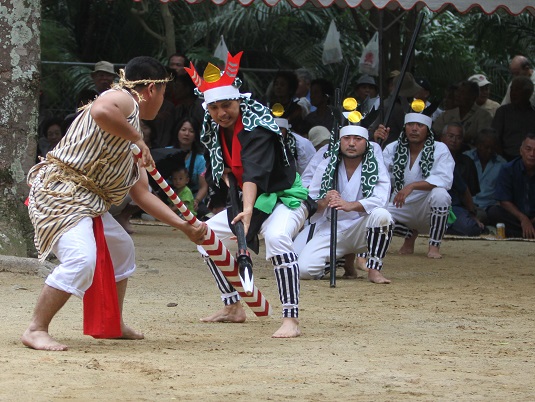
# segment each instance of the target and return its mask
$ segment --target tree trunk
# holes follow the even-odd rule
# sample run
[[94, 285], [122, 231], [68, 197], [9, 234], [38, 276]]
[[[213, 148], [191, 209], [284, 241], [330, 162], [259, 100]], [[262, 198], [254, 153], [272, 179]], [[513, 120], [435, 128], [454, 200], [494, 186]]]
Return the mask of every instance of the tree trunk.
[[170, 57], [171, 55], [176, 53], [176, 42], [174, 24], [174, 19], [169, 9], [169, 5], [166, 3], [160, 3], [160, 10], [161, 12], [163, 23], [164, 21], [165, 41], [166, 51], [167, 57]]
[[0, 80], [0, 255], [27, 256], [29, 250], [33, 249], [33, 233], [26, 208], [23, 203], [28, 193], [25, 179], [29, 168], [35, 163], [38, 113], [40, 41], [40, 0], [5, 0], [0, 6]]

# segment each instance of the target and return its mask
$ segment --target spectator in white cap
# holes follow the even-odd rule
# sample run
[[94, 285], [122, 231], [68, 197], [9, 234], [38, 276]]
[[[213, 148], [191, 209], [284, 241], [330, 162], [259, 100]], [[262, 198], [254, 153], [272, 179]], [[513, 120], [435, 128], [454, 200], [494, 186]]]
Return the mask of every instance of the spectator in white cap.
[[489, 99], [490, 93], [490, 86], [492, 83], [488, 80], [486, 76], [482, 74], [475, 74], [468, 78], [469, 81], [476, 82], [479, 88], [479, 95], [476, 100], [476, 104], [490, 113], [493, 118], [497, 109], [501, 105], [497, 102]]
[[95, 64], [93, 72], [91, 73], [91, 77], [94, 83], [98, 95], [111, 88], [111, 86], [118, 74], [115, 73], [113, 64], [106, 61], [100, 61]]
[[[325, 274], [325, 267], [330, 258], [331, 228], [330, 219], [332, 207], [338, 210], [336, 253], [337, 258], [350, 254], [368, 252], [368, 259], [366, 265], [368, 269], [368, 279], [375, 283], [391, 283], [381, 273], [384, 258], [392, 238], [392, 217], [385, 207], [390, 193], [390, 181], [382, 159], [382, 152], [378, 144], [369, 142], [367, 129], [354, 125], [343, 127], [340, 131], [340, 139], [330, 152], [330, 156], [323, 160], [318, 166], [310, 184], [310, 196], [318, 200], [318, 210], [309, 221], [316, 224], [312, 239], [307, 243], [310, 227], [306, 227], [295, 240], [295, 248], [299, 256], [300, 275], [302, 279], [321, 279]], [[337, 189], [331, 189], [335, 170], [337, 173]], [[345, 271], [344, 276], [352, 278], [356, 277], [356, 272]]]
[[309, 130], [308, 135], [309, 140], [311, 141], [316, 150], [318, 150], [329, 142], [330, 137], [331, 133], [326, 127], [322, 126], [314, 126]]
[[284, 138], [285, 143], [296, 161], [297, 172], [301, 175], [316, 152], [314, 146], [311, 141], [293, 132], [287, 119], [283, 118], [275, 118], [275, 122], [279, 127]]
[[433, 132], [431, 128], [432, 122], [431, 117], [418, 113], [408, 113], [405, 117], [405, 125], [398, 140], [388, 145], [383, 152], [385, 164], [390, 174], [393, 187], [393, 193], [388, 208], [395, 221], [394, 234], [405, 236], [405, 241], [400, 250], [399, 254], [410, 254], [414, 253], [415, 242], [419, 232], [429, 232], [429, 243], [427, 255], [430, 258], [441, 258], [440, 247], [446, 228], [451, 201], [448, 191], [451, 187], [453, 179], [454, 161], [448, 148], [445, 144], [435, 141]]

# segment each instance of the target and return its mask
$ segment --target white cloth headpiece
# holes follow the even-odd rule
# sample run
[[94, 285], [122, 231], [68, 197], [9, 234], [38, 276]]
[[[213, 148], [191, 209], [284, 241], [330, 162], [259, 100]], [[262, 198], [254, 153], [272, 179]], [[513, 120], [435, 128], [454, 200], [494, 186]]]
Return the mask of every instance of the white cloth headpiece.
[[420, 113], [410, 113], [406, 114], [404, 124], [416, 122], [419, 123], [426, 125], [429, 129], [431, 129], [432, 123], [432, 118], [428, 116], [424, 115]]
[[209, 104], [217, 101], [226, 100], [232, 100], [240, 98], [240, 94], [239, 89], [231, 85], [226, 86], [218, 87], [209, 89], [208, 89], [203, 93], [204, 97], [204, 103], [208, 105]]
[[353, 135], [362, 137], [368, 140], [369, 136], [368, 135], [368, 131], [366, 128], [359, 126], [353, 125], [349, 125], [341, 128], [339, 136], [341, 138], [348, 135]]

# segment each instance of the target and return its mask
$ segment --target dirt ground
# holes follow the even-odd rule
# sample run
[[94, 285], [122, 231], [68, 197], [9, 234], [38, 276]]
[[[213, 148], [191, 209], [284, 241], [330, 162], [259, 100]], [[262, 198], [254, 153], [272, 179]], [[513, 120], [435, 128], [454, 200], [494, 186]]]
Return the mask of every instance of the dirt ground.
[[272, 268], [260, 257], [255, 257], [255, 282], [275, 308], [270, 318], [257, 318], [247, 308], [248, 320], [243, 324], [206, 324], [198, 321], [222, 305], [212, 278], [193, 245], [180, 232], [164, 226], [136, 225], [133, 236], [137, 249], [138, 270], [130, 280], [125, 307], [125, 319], [132, 327], [144, 331], [146, 339], [141, 341], [98, 340], [82, 335], [82, 302], [73, 297], [52, 323], [51, 334], [71, 348], [64, 352], [45, 352], [28, 349], [18, 341], [27, 324], [44, 280], [38, 276], [0, 271], [0, 319], [3, 324], [0, 334], [0, 400], [35, 401], [69, 400], [146, 401], [164, 400], [199, 401], [275, 401], [286, 400], [309, 401], [526, 401], [535, 399], [535, 308], [534, 241], [446, 240], [442, 248], [444, 259], [435, 261], [426, 258], [426, 239], [418, 239], [415, 255], [397, 256], [402, 239], [395, 238], [385, 262], [384, 275], [393, 280], [391, 285], [376, 285], [363, 280], [337, 280], [337, 288], [330, 288], [328, 280], [301, 282], [300, 318], [303, 336], [295, 339], [273, 339], [269, 337], [280, 325], [280, 308]]

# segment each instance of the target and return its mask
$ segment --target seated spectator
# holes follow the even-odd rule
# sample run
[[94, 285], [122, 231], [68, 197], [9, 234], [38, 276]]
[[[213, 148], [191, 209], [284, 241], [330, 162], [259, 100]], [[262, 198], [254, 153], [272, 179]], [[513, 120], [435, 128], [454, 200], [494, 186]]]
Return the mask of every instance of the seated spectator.
[[355, 87], [355, 96], [360, 106], [359, 111], [364, 115], [374, 108], [378, 110], [379, 106], [378, 87], [376, 83], [374, 78], [370, 75], [364, 74], [357, 81]]
[[467, 156], [463, 154], [461, 150], [463, 142], [463, 126], [459, 123], [453, 123], [445, 126], [441, 136], [441, 140], [448, 148], [454, 159], [455, 163], [454, 173], [452, 187], [448, 192], [451, 197], [451, 208], [457, 219], [452, 223], [448, 223], [447, 232], [445, 233], [463, 236], [478, 236], [482, 233], [484, 226], [477, 218], [477, 212], [473, 201], [472, 196], [479, 193], [479, 182], [475, 165], [473, 161]]
[[492, 127], [496, 130], [502, 155], [509, 161], [518, 156], [521, 144], [524, 139], [526, 134], [534, 131], [535, 125], [535, 111], [531, 105], [530, 98], [534, 90], [534, 85], [528, 77], [523, 76], [519, 76], [514, 78], [511, 84], [510, 95], [511, 103], [502, 106], [497, 109], [496, 114], [492, 122]]
[[113, 64], [106, 61], [100, 61], [95, 64], [93, 72], [91, 73], [91, 77], [93, 81], [95, 89], [98, 95], [111, 88], [111, 86], [117, 75], [115, 72]]
[[507, 237], [524, 238], [533, 239], [535, 236], [535, 134], [530, 133], [526, 135], [520, 149], [520, 156], [503, 165], [497, 180], [495, 195], [496, 200], [499, 201], [499, 205], [491, 206], [487, 211], [490, 222], [494, 225], [501, 223], [505, 223], [505, 232]]
[[188, 185], [194, 196], [194, 207], [193, 211], [197, 212], [200, 218], [204, 217], [208, 212], [204, 200], [208, 193], [208, 185], [205, 179], [204, 174], [206, 170], [206, 162], [204, 156], [204, 148], [200, 142], [200, 133], [198, 123], [193, 119], [187, 118], [178, 122], [175, 128], [175, 139], [173, 147], [181, 150], [186, 154], [184, 163], [188, 171], [190, 181]]
[[317, 109], [311, 105], [310, 96], [310, 88], [313, 77], [309, 70], [305, 68], [300, 68], [295, 71], [298, 78], [298, 86], [296, 91], [295, 96], [299, 98], [299, 104], [305, 111], [305, 115]]
[[277, 103], [281, 104], [284, 109], [284, 114], [280, 117], [285, 118], [288, 120], [295, 132], [307, 134], [308, 130], [304, 126], [304, 118], [306, 114], [306, 110], [299, 105], [299, 98], [296, 97], [296, 93], [298, 85], [298, 79], [296, 74], [292, 71], [278, 71], [273, 80], [271, 90], [263, 104], [270, 108]]
[[169, 69], [173, 70], [174, 74], [177, 76], [187, 74], [183, 67], [189, 67], [190, 62], [188, 58], [184, 55], [180, 53], [176, 53], [170, 56], [169, 55], [167, 66]]
[[447, 146], [455, 162], [455, 166], [459, 169], [459, 171], [469, 188], [470, 192], [474, 195], [480, 193], [479, 180], [475, 165], [471, 158], [463, 154], [462, 150], [464, 138], [464, 130], [461, 123], [451, 123], [445, 126], [440, 136], [440, 140]]
[[309, 130], [308, 134], [308, 138], [316, 150], [316, 151], [323, 147], [324, 145], [328, 144], [330, 139], [331, 133], [326, 127], [322, 126], [314, 126]]
[[[524, 56], [520, 55], [516, 55], [511, 61], [509, 65], [509, 69], [513, 79], [517, 77], [522, 76], [529, 78], [535, 86], [535, 72], [531, 65], [530, 61]], [[508, 86], [506, 94], [503, 99], [501, 104], [502, 106], [511, 103], [510, 93], [512, 81]], [[535, 91], [531, 97], [530, 101], [533, 107], [535, 107]]]
[[469, 81], [462, 81], [455, 92], [455, 108], [445, 111], [437, 117], [433, 124], [433, 130], [440, 134], [446, 125], [450, 123], [459, 122], [463, 125], [464, 133], [465, 150], [467, 150], [473, 143], [477, 134], [481, 129], [490, 127], [492, 122], [492, 117], [489, 112], [483, 109], [476, 104], [476, 100], [479, 95], [479, 87], [475, 82]]
[[485, 75], [481, 74], [475, 74], [468, 78], [469, 81], [476, 82], [479, 87], [479, 95], [476, 100], [476, 104], [482, 108], [490, 113], [493, 118], [497, 109], [500, 105], [499, 103], [489, 99], [491, 82], [487, 79]]
[[477, 170], [479, 181], [480, 192], [473, 197], [473, 201], [477, 211], [477, 219], [487, 225], [488, 223], [486, 209], [496, 203], [494, 195], [498, 175], [502, 166], [506, 161], [503, 157], [497, 154], [498, 141], [495, 129], [489, 128], [481, 130], [476, 138], [475, 144], [475, 148], [464, 153], [473, 160]]
[[324, 126], [330, 131], [332, 130], [334, 122], [334, 116], [330, 105], [334, 92], [334, 88], [331, 82], [322, 78], [312, 80], [311, 87], [311, 104], [316, 107], [315, 111], [308, 114], [305, 118], [305, 125], [306, 129], [305, 134], [314, 126]]
[[40, 158], [44, 158], [48, 152], [52, 150], [59, 142], [63, 138], [64, 134], [63, 128], [63, 120], [58, 117], [51, 117], [43, 122], [42, 127], [42, 135], [39, 139], [38, 143], [37, 160], [39, 163]]
[[[179, 167], [172, 171], [171, 176], [171, 187], [178, 197], [191, 212], [195, 215], [197, 215], [195, 208], [194, 202], [194, 198], [193, 194], [191, 190], [188, 186], [190, 179], [188, 169], [184, 166]], [[177, 206], [168, 198], [168, 203], [173, 211], [180, 215], [181, 214]]]

